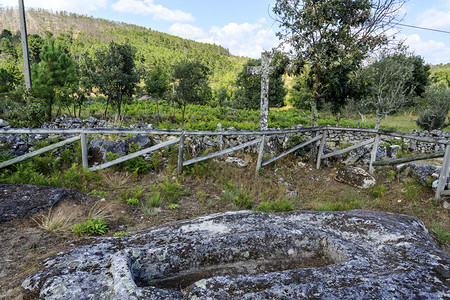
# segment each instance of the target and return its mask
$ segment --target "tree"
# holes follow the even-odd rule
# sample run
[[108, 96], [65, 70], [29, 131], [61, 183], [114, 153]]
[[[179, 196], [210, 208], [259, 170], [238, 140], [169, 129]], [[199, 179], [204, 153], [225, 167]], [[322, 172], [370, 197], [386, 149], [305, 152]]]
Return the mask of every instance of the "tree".
[[400, 55], [396, 53], [392, 54], [384, 53], [379, 60], [376, 61], [363, 70], [363, 75], [366, 79], [370, 87], [370, 95], [361, 100], [357, 105], [364, 111], [368, 112], [375, 113], [376, 117], [376, 128], [379, 128], [382, 118], [387, 115], [397, 112], [400, 108], [405, 107], [414, 94], [414, 88], [410, 84], [413, 77], [414, 66], [412, 62], [407, 60], [406, 56]]
[[[237, 89], [235, 99], [236, 106], [240, 108], [255, 109], [260, 109], [261, 97], [261, 75], [249, 75], [247, 72], [247, 66], [261, 66], [261, 59], [250, 59], [243, 67], [237, 78], [236, 83]], [[287, 93], [282, 76], [285, 72], [285, 71], [289, 62], [288, 57], [276, 51], [272, 60], [271, 65], [274, 68], [270, 74], [269, 79], [269, 107], [280, 107], [284, 105], [284, 98]]]
[[166, 93], [169, 89], [170, 77], [168, 73], [159, 65], [158, 65], [150, 71], [145, 81], [145, 90], [147, 94], [153, 97], [160, 99], [164, 97]]
[[47, 120], [51, 121], [53, 104], [58, 100], [65, 101], [73, 89], [78, 84], [77, 75], [76, 64], [73, 59], [68, 56], [62, 51], [60, 47], [55, 45], [55, 39], [51, 39], [44, 45], [39, 63], [32, 66], [32, 79], [33, 85], [32, 89], [34, 95], [43, 101], [47, 111]]
[[300, 74], [304, 65], [310, 66], [309, 78], [310, 88], [312, 92], [311, 107], [311, 126], [317, 126], [318, 111], [317, 104], [321, 98], [334, 103], [335, 110], [343, 106], [359, 87], [358, 80], [355, 80], [360, 65], [364, 58], [372, 51], [388, 42], [388, 33], [397, 17], [405, 0], [278, 0], [273, 9], [282, 30], [276, 34], [283, 42], [290, 45], [291, 53], [294, 57], [292, 72], [295, 76]]
[[208, 82], [208, 76], [210, 72], [208, 67], [197, 61], [182, 60], [175, 65], [173, 71], [173, 76], [175, 83], [175, 92], [174, 99], [182, 108], [182, 122], [184, 125], [185, 116], [185, 112], [187, 104], [203, 104], [212, 98], [212, 92]]
[[37, 63], [41, 62], [40, 61], [40, 56], [44, 42], [44, 41], [39, 35], [35, 34], [31, 34], [33, 35], [28, 35], [29, 55], [30, 60], [30, 64]]
[[448, 123], [445, 123], [450, 109], [450, 89], [443, 84], [438, 85], [434, 85], [427, 87], [424, 93], [424, 98], [426, 99], [427, 105], [420, 115], [417, 121], [418, 126], [424, 130], [428, 130], [430, 131], [436, 129], [442, 129], [450, 125], [450, 119]]
[[0, 94], [9, 92], [9, 91], [13, 90], [14, 86], [14, 77], [6, 70], [2, 68], [0, 68], [0, 82], [2, 83], [0, 86]]
[[135, 71], [135, 64], [134, 60], [136, 51], [128, 42], [121, 44], [111, 41], [106, 49], [97, 50], [92, 57], [84, 57], [82, 64], [81, 62], [83, 79], [82, 83], [86, 88], [96, 87], [100, 93], [104, 94], [107, 98], [107, 105], [105, 111], [105, 118], [110, 102], [116, 106], [118, 113], [118, 117], [121, 117], [121, 107], [123, 103], [130, 102], [134, 93], [136, 85], [139, 81], [139, 77]]

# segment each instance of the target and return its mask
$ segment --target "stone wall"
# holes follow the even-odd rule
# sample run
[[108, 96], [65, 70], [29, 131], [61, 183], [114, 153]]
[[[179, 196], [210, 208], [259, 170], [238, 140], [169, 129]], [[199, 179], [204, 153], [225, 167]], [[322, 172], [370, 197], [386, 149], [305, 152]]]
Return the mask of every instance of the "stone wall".
[[[257, 136], [245, 135], [232, 135], [228, 136], [190, 136], [186, 138], [186, 146], [188, 151], [194, 155], [206, 150], [212, 150], [229, 148], [254, 139]], [[85, 119], [60, 117], [51, 122], [47, 122], [41, 127], [50, 129], [61, 128], [120, 128], [121, 124], [108, 122], [91, 117]], [[342, 148], [370, 139], [373, 135], [369, 133], [357, 132], [346, 132], [330, 131], [327, 140], [327, 147], [331, 149]], [[407, 138], [395, 138], [387, 136], [382, 136], [382, 142], [397, 144], [401, 144], [407, 151], [417, 153], [425, 153], [441, 151], [445, 151], [445, 146], [441, 144], [433, 144], [422, 142]], [[34, 141], [48, 138], [48, 135], [31, 135], [27, 137], [8, 135], [0, 135], [0, 144], [5, 145], [7, 142], [13, 152], [21, 152], [25, 153], [30, 151]], [[294, 136], [299, 135], [303, 135], [305, 140], [310, 138], [312, 134], [308, 132], [299, 134], [282, 134], [268, 137], [267, 142], [267, 150], [272, 153], [288, 148], [290, 139]], [[450, 132], [440, 131], [422, 131], [414, 130], [410, 133], [414, 135], [425, 137], [445, 138], [450, 139]], [[142, 122], [138, 122], [129, 126], [129, 128], [142, 129], [156, 129], [153, 125]], [[257, 153], [259, 146], [255, 145], [243, 149], [248, 153]], [[162, 135], [153, 137], [156, 143], [166, 140], [170, 137]], [[220, 123], [217, 130], [236, 130], [233, 127], [222, 129]], [[0, 127], [9, 127], [8, 123], [2, 120]], [[119, 136], [119, 139], [124, 138]]]

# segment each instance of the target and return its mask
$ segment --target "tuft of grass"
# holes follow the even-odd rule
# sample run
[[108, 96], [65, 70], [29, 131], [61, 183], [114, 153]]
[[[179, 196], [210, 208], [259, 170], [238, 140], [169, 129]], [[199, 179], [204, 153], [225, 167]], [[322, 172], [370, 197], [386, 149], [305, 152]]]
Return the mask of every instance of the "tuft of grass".
[[256, 209], [256, 210], [266, 212], [285, 212], [294, 210], [292, 201], [287, 199], [281, 199], [283, 200], [275, 201], [265, 201], [260, 204]]
[[96, 202], [90, 209], [87, 214], [87, 218], [90, 219], [109, 219], [113, 217], [111, 210], [111, 208], [108, 204], [106, 205], [101, 204], [101, 202]]
[[113, 189], [122, 189], [128, 185], [131, 178], [131, 175], [128, 174], [128, 172], [117, 172], [111, 173], [111, 170], [107, 170], [103, 172], [102, 173], [102, 177], [103, 181], [108, 188]]
[[225, 187], [223, 196], [222, 200], [231, 203], [237, 209], [252, 209], [253, 205], [252, 196], [249, 188], [245, 189], [240, 187], [228, 180], [225, 180]]
[[438, 240], [440, 244], [447, 246], [447, 248], [450, 247], [450, 231], [449, 229], [444, 227], [442, 224], [435, 222], [431, 225], [431, 231], [436, 239]]
[[332, 201], [321, 202], [316, 205], [316, 210], [321, 211], [340, 211], [356, 209], [361, 209], [362, 205], [361, 196], [357, 193], [349, 190], [345, 192], [336, 199]]
[[39, 219], [32, 218], [35, 223], [41, 228], [47, 231], [58, 233], [64, 232], [68, 230], [76, 217], [76, 213], [71, 209], [70, 211], [66, 209], [59, 209], [55, 211], [50, 208], [47, 214], [42, 214]]

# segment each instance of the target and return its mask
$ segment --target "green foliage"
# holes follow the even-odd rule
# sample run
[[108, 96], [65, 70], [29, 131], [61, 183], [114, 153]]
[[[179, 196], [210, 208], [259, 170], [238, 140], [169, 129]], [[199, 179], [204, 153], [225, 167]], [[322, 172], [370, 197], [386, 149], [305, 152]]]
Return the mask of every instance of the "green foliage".
[[363, 111], [376, 114], [377, 127], [379, 127], [382, 118], [386, 116], [397, 112], [402, 108], [406, 107], [411, 100], [413, 96], [414, 89], [412, 88], [411, 83], [414, 79], [414, 64], [405, 53], [403, 49], [399, 49], [394, 53], [383, 53], [379, 59], [363, 70], [363, 74], [370, 85], [370, 94], [361, 101], [357, 103], [359, 108]]
[[178, 204], [177, 204], [171, 203], [173, 204], [169, 204], [168, 207], [169, 209], [174, 210], [178, 209]]
[[[144, 158], [139, 156], [126, 161], [120, 163], [113, 166], [116, 170], [123, 170], [132, 172], [135, 174], [144, 174], [148, 173], [151, 169], [151, 166], [146, 162]], [[106, 161], [112, 161], [122, 157], [120, 154], [118, 154], [110, 152], [106, 152]]]
[[[294, 59], [292, 73], [299, 75], [306, 64], [311, 68], [308, 74], [308, 87], [312, 91], [311, 108], [312, 117], [311, 126], [317, 126], [317, 102], [321, 99], [331, 101], [335, 112], [344, 105], [349, 98], [359, 93], [361, 86], [358, 76], [358, 69], [365, 57], [378, 46], [386, 43], [388, 39], [383, 28], [393, 20], [389, 17], [396, 16], [399, 3], [375, 6], [369, 1], [361, 0], [346, 2], [335, 0], [324, 1], [306, 0], [278, 0], [273, 9], [280, 24], [280, 31], [276, 35], [281, 39], [289, 42]], [[353, 34], [356, 32], [364, 32], [364, 34]], [[316, 39], [310, 37], [321, 37]]]
[[[294, 147], [298, 145], [307, 140], [304, 136], [300, 135], [294, 135], [290, 136], [287, 144], [287, 148], [289, 149]], [[302, 157], [304, 156], [310, 151], [311, 147], [312, 146], [306, 146], [297, 150], [293, 153], [295, 156]]]
[[443, 245], [445, 245], [449, 246], [450, 244], [450, 231], [448, 227], [447, 228], [442, 225], [438, 223], [433, 223], [431, 226], [431, 231], [436, 239]]
[[166, 178], [164, 183], [160, 184], [159, 186], [161, 189], [163, 198], [171, 203], [178, 203], [180, 197], [189, 193], [185, 190], [183, 188], [178, 182], [179, 181], [175, 179], [173, 182], [170, 181]]
[[108, 194], [106, 191], [100, 191], [93, 189], [90, 193], [95, 196], [103, 198], [106, 198]]
[[145, 81], [145, 90], [147, 94], [158, 99], [162, 99], [169, 90], [169, 83], [170, 79], [169, 75], [166, 70], [164, 70], [162, 66], [158, 65], [150, 71]]
[[132, 205], [139, 205], [140, 203], [139, 199], [135, 198], [128, 198], [126, 201], [127, 204]]
[[371, 195], [372, 195], [378, 198], [383, 198], [384, 196], [384, 192], [388, 190], [388, 187], [384, 186], [382, 183], [371, 188], [370, 191]]
[[450, 124], [450, 119], [448, 123], [446, 123], [447, 116], [450, 110], [450, 88], [448, 88], [444, 84], [439, 85], [434, 85], [426, 88], [424, 95], [427, 104], [426, 109], [421, 112], [417, 121], [416, 122], [419, 127], [424, 130], [442, 129]]
[[182, 122], [184, 125], [185, 112], [187, 104], [191, 104], [195, 103], [200, 104], [205, 104], [212, 96], [212, 92], [210, 87], [208, 84], [208, 76], [210, 73], [210, 69], [205, 65], [198, 61], [193, 61], [183, 60], [175, 64], [173, 71], [173, 77], [175, 81], [175, 90], [176, 92], [173, 100], [177, 102], [182, 108]]
[[253, 206], [252, 196], [249, 189], [244, 189], [233, 183], [227, 180], [225, 180], [224, 194], [222, 200], [232, 203], [237, 209], [251, 209]]
[[[239, 108], [254, 109], [260, 109], [261, 97], [261, 75], [250, 75], [247, 71], [247, 67], [252, 66], [261, 66], [261, 59], [250, 59], [243, 67], [236, 80], [237, 91], [236, 92], [234, 106]], [[271, 72], [269, 78], [269, 107], [282, 107], [284, 104], [284, 98], [287, 93], [282, 76], [286, 69], [288, 63], [288, 59], [277, 52], [272, 60], [271, 66], [274, 67], [274, 71]]]
[[112, 236], [117, 237], [129, 237], [133, 236], [129, 233], [124, 231], [120, 231], [120, 232], [113, 233], [115, 234]]
[[99, 235], [103, 235], [107, 232], [108, 228], [108, 223], [102, 219], [89, 219], [85, 221], [85, 222], [73, 225], [71, 228], [72, 233], [78, 234]]
[[76, 65], [75, 61], [64, 53], [59, 45], [57, 46], [54, 39], [50, 39], [44, 46], [40, 58], [42, 59], [39, 63], [32, 66], [32, 70], [33, 94], [42, 101], [43, 105], [47, 111], [47, 120], [51, 121], [52, 113], [52, 108], [56, 101], [63, 102], [67, 100], [78, 84]]
[[131, 102], [131, 97], [134, 93], [136, 85], [139, 81], [139, 77], [135, 70], [135, 61], [136, 49], [130, 45], [128, 41], [123, 44], [119, 44], [111, 40], [107, 48], [98, 50], [91, 56], [85, 53], [81, 62], [81, 73], [83, 78], [82, 83], [87, 88], [97, 88], [99, 92], [105, 95], [108, 99], [105, 114], [106, 115], [109, 103], [114, 104], [117, 109], [118, 115], [120, 118], [122, 105], [123, 103]]
[[358, 209], [362, 208], [361, 201], [361, 196], [357, 193], [350, 191], [347, 192], [341, 195], [334, 201], [329, 201], [322, 203], [319, 204], [316, 208], [317, 210], [322, 211], [340, 211], [347, 210]]
[[282, 199], [284, 200], [274, 201], [265, 201], [260, 204], [256, 209], [256, 210], [265, 212], [269, 213], [270, 212], [285, 212], [294, 210], [292, 201], [287, 199]]
[[126, 190], [122, 190], [120, 194], [120, 196], [121, 200], [131, 205], [138, 205], [140, 204], [140, 200], [142, 200], [144, 195], [143, 196], [144, 191], [142, 186], [138, 185], [135, 185], [131, 188]]

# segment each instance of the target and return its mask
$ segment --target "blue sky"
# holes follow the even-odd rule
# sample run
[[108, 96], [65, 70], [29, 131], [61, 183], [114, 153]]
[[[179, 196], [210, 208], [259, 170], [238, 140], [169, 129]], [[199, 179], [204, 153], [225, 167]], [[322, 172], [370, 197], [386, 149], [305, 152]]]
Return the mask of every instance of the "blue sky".
[[[274, 36], [278, 25], [273, 23], [271, 8], [277, 0], [104, 0], [24, 0], [25, 7], [37, 7], [57, 11], [64, 10], [106, 19], [134, 24], [198, 41], [218, 44], [227, 48], [235, 55], [258, 57], [263, 50], [268, 50], [277, 45], [279, 40]], [[434, 32], [410, 28], [401, 28], [401, 32], [395, 36], [399, 39], [404, 39], [406, 43], [414, 53], [423, 57], [428, 64], [450, 63], [450, 34]], [[405, 16], [403, 23], [416, 26], [432, 28], [446, 31], [450, 31], [450, 0], [409, 0], [403, 9]], [[0, 6], [17, 6], [17, 0], [0, 0]]]

